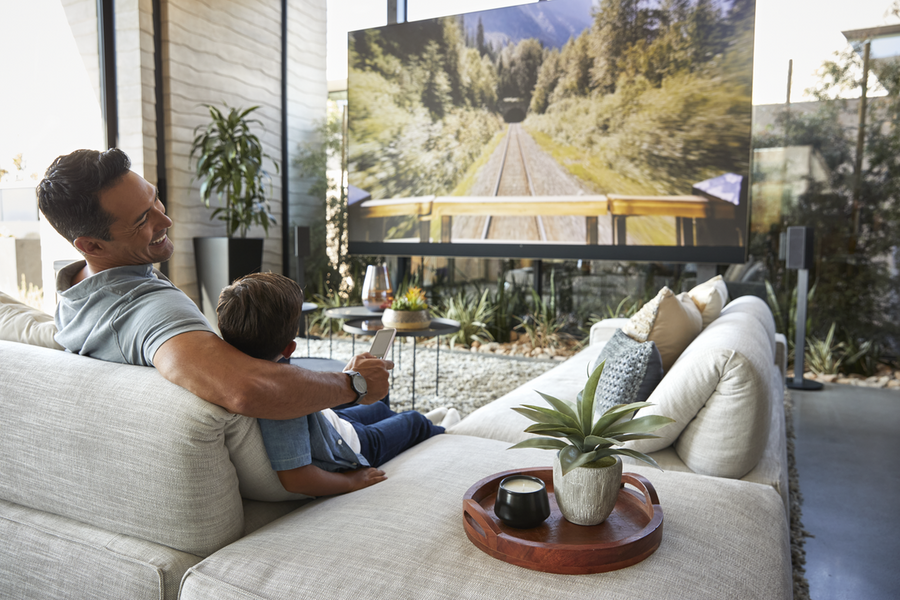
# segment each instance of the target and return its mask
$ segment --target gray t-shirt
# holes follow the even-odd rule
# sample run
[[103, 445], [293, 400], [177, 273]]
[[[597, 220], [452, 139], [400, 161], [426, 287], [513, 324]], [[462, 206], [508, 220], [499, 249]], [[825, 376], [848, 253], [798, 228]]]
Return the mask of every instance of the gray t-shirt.
[[73, 276], [84, 267], [85, 261], [78, 261], [61, 270], [57, 279], [57, 292], [60, 298], [55, 317], [58, 332], [54, 339], [71, 352], [107, 361], [144, 366], [154, 366], [152, 360], [159, 347], [174, 336], [191, 331], [206, 331], [214, 333], [207, 320], [194, 303], [150, 264], [112, 268], [94, 275], [74, 285], [70, 285]]

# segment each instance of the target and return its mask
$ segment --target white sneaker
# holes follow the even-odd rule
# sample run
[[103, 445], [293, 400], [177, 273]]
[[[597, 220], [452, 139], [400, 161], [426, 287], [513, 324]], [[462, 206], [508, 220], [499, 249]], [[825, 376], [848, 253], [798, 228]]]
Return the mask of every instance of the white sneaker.
[[435, 425], [439, 425], [441, 421], [445, 418], [448, 412], [448, 408], [443, 406], [434, 409], [428, 412], [424, 415], [431, 423]]
[[461, 418], [459, 413], [456, 409], [451, 407], [447, 410], [447, 414], [439, 424], [439, 426], [444, 427], [446, 430], [453, 426], [460, 422]]

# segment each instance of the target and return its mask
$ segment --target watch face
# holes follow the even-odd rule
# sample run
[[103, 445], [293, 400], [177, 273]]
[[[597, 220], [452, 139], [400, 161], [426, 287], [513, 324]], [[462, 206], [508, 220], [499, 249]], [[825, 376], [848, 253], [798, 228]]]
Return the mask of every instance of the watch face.
[[352, 385], [354, 389], [360, 396], [367, 393], [367, 386], [365, 378], [357, 372], [352, 372], [351, 377]]

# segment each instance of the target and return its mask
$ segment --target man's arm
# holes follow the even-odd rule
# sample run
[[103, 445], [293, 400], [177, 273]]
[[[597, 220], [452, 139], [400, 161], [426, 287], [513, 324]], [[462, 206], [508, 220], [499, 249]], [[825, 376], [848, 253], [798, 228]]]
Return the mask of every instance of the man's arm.
[[[175, 336], [162, 344], [153, 357], [153, 362], [158, 371], [168, 380], [206, 400], [236, 414], [278, 420], [301, 417], [325, 409], [352, 402], [357, 398], [345, 373], [311, 371], [288, 365], [252, 358], [231, 346], [213, 333], [204, 331], [192, 331]], [[365, 377], [369, 393], [363, 398], [363, 403], [372, 403], [386, 396], [389, 390], [388, 369], [393, 368], [393, 363], [364, 354], [354, 358], [349, 365]]]

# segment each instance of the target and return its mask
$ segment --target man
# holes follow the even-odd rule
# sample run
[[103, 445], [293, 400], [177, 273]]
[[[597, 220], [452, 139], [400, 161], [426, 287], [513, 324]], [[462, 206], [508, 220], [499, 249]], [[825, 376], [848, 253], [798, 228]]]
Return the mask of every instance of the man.
[[301, 417], [324, 409], [356, 402], [367, 404], [377, 401], [388, 394], [388, 371], [394, 364], [366, 353], [353, 357], [344, 373], [314, 372], [247, 356], [220, 339], [191, 300], [151, 267], [153, 263], [168, 260], [175, 249], [167, 233], [172, 224], [154, 186], [130, 170], [130, 159], [117, 148], [104, 152], [81, 150], [56, 158], [38, 187], [38, 204], [47, 221], [83, 255], [85, 260], [68, 265], [58, 276], [57, 340], [72, 352], [115, 362], [154, 366], [166, 379], [233, 413], [276, 420]]

